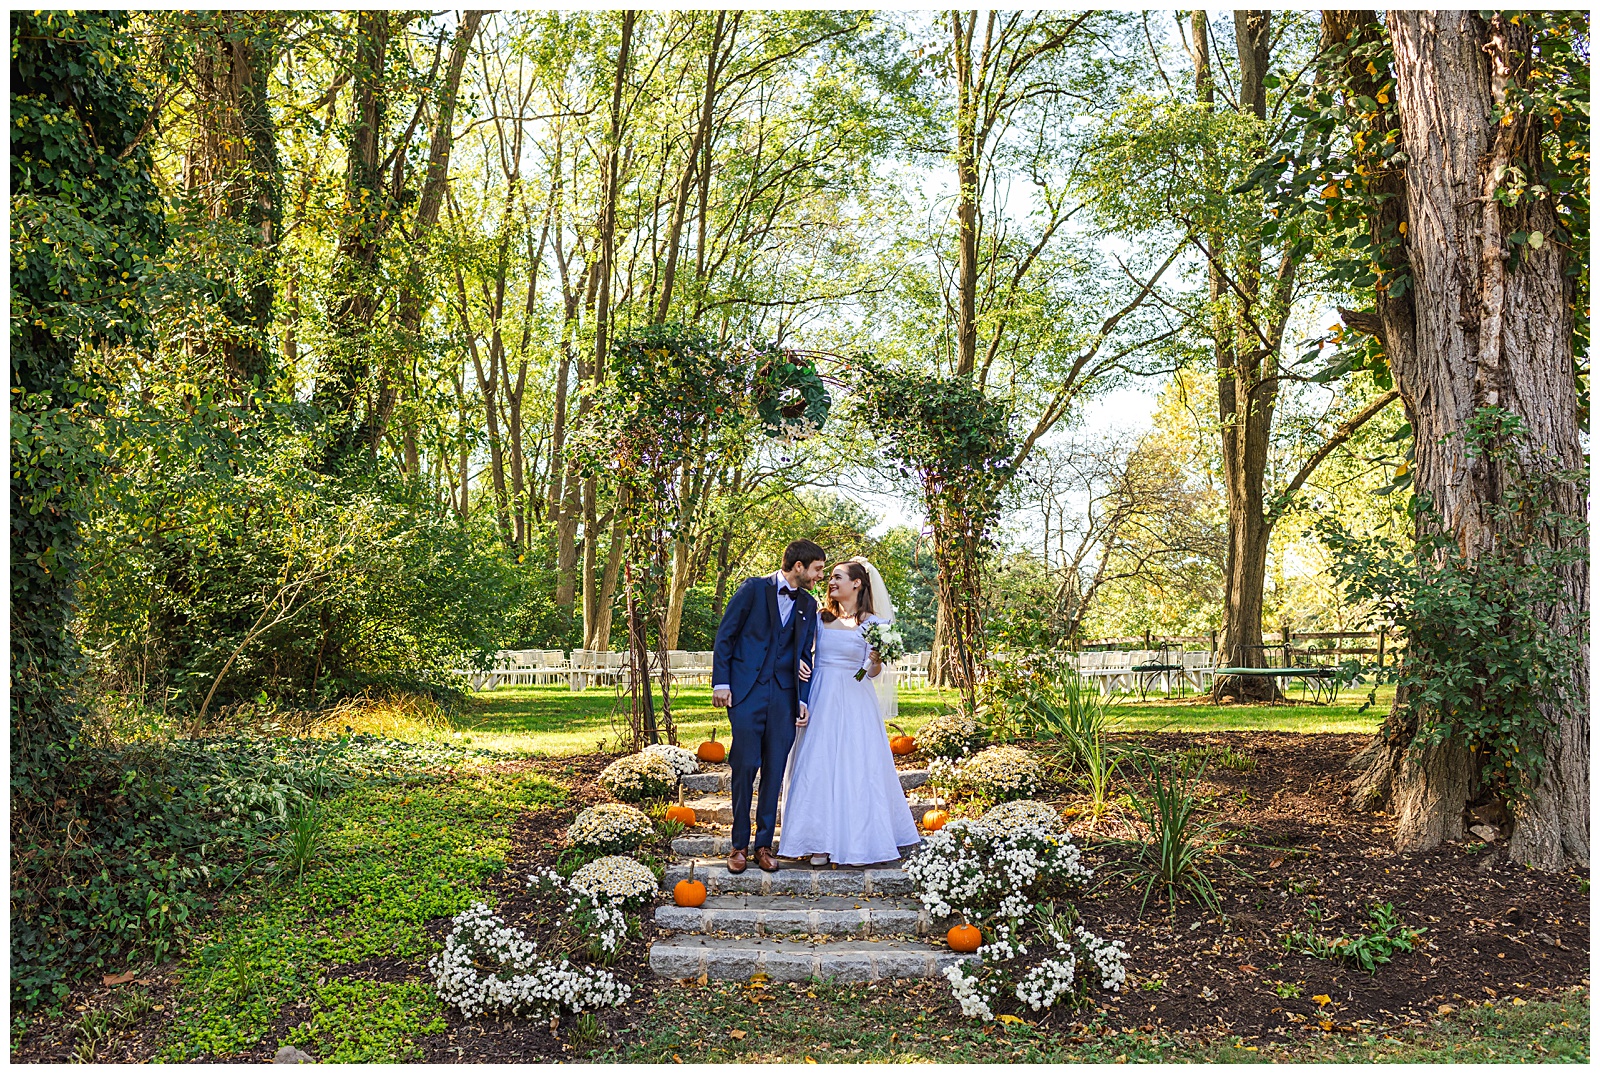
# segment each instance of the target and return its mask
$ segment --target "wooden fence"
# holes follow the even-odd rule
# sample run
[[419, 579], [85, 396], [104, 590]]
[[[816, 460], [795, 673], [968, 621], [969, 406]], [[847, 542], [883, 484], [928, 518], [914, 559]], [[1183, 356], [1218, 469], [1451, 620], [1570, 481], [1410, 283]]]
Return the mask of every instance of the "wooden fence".
[[[1337, 663], [1352, 657], [1374, 657], [1378, 667], [1396, 659], [1399, 645], [1384, 627], [1376, 631], [1294, 631], [1286, 622], [1278, 632], [1263, 632], [1263, 650], [1276, 651], [1285, 666], [1299, 666], [1322, 663]], [[1215, 630], [1206, 635], [1164, 636], [1146, 632], [1142, 637], [1138, 636], [1075, 640], [1074, 651], [1118, 649], [1174, 649], [1206, 647], [1212, 653], [1217, 652], [1219, 637]]]

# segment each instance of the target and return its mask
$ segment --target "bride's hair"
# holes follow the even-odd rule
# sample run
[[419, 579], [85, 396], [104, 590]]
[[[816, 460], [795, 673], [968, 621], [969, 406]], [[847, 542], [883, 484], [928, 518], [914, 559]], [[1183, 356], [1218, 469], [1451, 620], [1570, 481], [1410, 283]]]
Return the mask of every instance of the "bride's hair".
[[[853, 561], [847, 561], [837, 565], [845, 568], [850, 578], [860, 582], [861, 586], [857, 593], [855, 615], [858, 621], [873, 613], [872, 588], [869, 572], [863, 564]], [[841, 616], [841, 610], [831, 595], [825, 598], [819, 617], [823, 623], [832, 622]]]

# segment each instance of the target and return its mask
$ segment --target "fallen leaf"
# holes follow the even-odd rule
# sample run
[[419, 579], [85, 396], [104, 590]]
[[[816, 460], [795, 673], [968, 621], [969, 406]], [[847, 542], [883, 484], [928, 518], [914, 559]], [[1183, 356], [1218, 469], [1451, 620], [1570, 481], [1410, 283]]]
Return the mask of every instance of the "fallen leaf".
[[136, 975], [135, 971], [128, 971], [119, 975], [103, 975], [102, 982], [104, 986], [114, 986], [127, 983], [135, 979]]
[[696, 980], [696, 984], [703, 986], [708, 985], [708, 973], [703, 972]]
[[1320, 1021], [1319, 1024], [1322, 1030], [1326, 1032], [1332, 1031], [1334, 1027], [1333, 1023], [1329, 1021]]
[[1527, 1001], [1519, 997], [1514, 997], [1512, 1000], [1512, 1006], [1522, 1006], [1527, 1004]]
[[746, 1031], [737, 1029], [730, 1031], [730, 1035], [733, 1039], [740, 1040], [744, 1039], [747, 1035]]
[[771, 976], [763, 972], [757, 972], [750, 977], [749, 982], [749, 987], [755, 988], [764, 987], [771, 981]]
[[1438, 1009], [1438, 1014], [1449, 1014], [1455, 1012], [1456, 1008], [1455, 1006], [1448, 1004], [1443, 1004]]
[[1325, 994], [1320, 994], [1312, 997], [1315, 1002], [1320, 1006], [1325, 1006], [1332, 1002], [1330, 996]]
[[1250, 964], [1243, 964], [1238, 967], [1242, 972], [1249, 973], [1254, 973], [1259, 972], [1257, 968]]
[[1006, 1024], [1028, 1024], [1022, 1019], [1014, 1015], [1006, 1014], [997, 1015], [997, 1021]]
[[1284, 860], [1282, 857], [1273, 859], [1269, 863], [1269, 868], [1276, 869], [1280, 867], [1284, 864]]
[[817, 1060], [810, 1056], [808, 1054], [805, 1058], [805, 1063], [812, 1065], [817, 1065]]

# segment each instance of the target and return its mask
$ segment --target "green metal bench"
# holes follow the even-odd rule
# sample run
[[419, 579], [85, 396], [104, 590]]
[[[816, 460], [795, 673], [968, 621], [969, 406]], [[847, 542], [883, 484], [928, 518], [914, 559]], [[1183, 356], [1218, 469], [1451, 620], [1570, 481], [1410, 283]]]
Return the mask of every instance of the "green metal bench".
[[1309, 688], [1313, 703], [1326, 705], [1337, 701], [1340, 689], [1340, 676], [1338, 667], [1288, 667], [1266, 668], [1228, 667], [1216, 669], [1215, 676], [1264, 677], [1287, 680], [1297, 679], [1301, 681], [1303, 698]]

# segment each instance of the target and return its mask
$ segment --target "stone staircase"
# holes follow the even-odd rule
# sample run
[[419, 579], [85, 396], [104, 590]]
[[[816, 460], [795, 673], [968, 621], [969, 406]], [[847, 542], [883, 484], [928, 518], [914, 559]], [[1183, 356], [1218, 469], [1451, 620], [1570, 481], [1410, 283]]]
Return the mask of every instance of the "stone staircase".
[[[697, 811], [697, 829], [672, 840], [674, 859], [666, 868], [662, 887], [668, 892], [691, 873], [706, 884], [708, 896], [702, 907], [657, 906], [654, 917], [663, 936], [650, 946], [651, 971], [662, 977], [745, 980], [760, 972], [777, 981], [803, 981], [814, 977], [858, 981], [931, 977], [960, 960], [974, 956], [952, 953], [942, 939], [945, 923], [934, 921], [911, 894], [912, 886], [902, 867], [906, 858], [864, 866], [811, 866], [809, 859], [779, 859], [779, 870], [767, 874], [752, 859], [744, 873], [730, 874], [726, 866], [732, 818], [729, 769], [717, 765], [681, 779], [687, 803]], [[926, 784], [926, 771], [901, 770], [901, 787], [910, 792]], [[939, 802], [908, 795], [908, 807], [916, 820]], [[774, 850], [781, 854], [781, 812]], [[907, 858], [918, 848], [900, 848]]]

